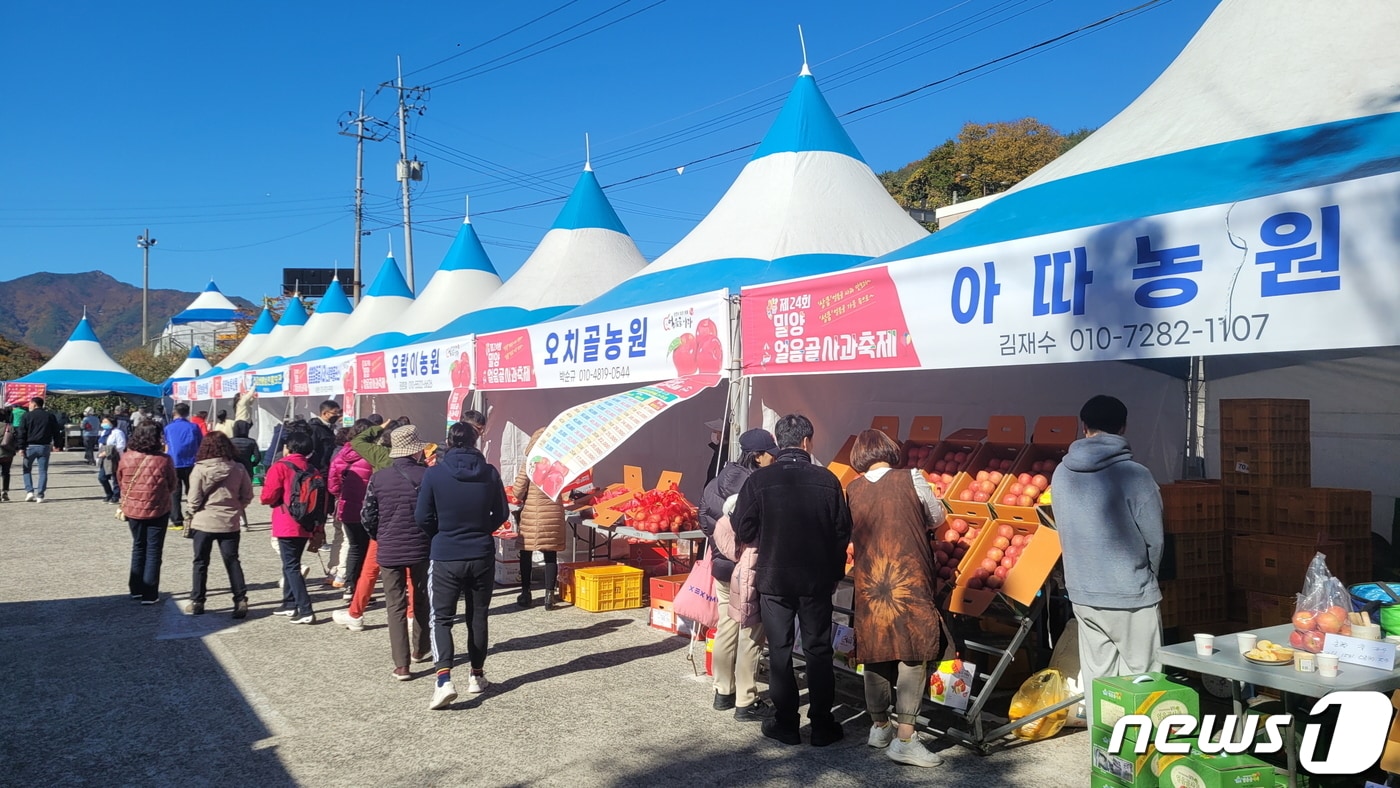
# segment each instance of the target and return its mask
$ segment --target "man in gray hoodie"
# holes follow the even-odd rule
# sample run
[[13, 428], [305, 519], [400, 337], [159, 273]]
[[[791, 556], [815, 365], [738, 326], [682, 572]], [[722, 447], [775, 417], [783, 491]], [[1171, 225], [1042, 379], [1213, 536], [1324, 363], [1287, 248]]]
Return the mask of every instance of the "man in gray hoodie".
[[1052, 478], [1056, 525], [1062, 544], [1066, 586], [1079, 626], [1080, 662], [1086, 696], [1095, 678], [1125, 675], [1161, 670], [1155, 653], [1163, 638], [1159, 608], [1161, 597], [1157, 579], [1164, 543], [1160, 489], [1148, 468], [1134, 461], [1124, 433], [1127, 419], [1127, 407], [1115, 397], [1099, 395], [1088, 400], [1079, 413], [1085, 437], [1073, 443]]

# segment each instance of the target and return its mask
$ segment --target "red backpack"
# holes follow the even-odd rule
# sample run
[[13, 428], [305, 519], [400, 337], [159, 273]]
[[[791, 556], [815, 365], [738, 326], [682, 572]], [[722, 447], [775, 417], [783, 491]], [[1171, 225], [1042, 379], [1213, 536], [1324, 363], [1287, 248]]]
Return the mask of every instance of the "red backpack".
[[284, 507], [287, 513], [300, 525], [308, 530], [312, 530], [325, 524], [329, 496], [325, 476], [314, 466], [308, 462], [303, 468], [285, 459], [280, 461], [292, 470], [291, 490]]

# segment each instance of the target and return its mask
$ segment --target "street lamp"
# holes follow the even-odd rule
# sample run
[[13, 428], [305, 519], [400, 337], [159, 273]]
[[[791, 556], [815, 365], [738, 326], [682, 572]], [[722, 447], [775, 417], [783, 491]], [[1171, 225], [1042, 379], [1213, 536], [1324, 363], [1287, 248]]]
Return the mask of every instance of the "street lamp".
[[142, 345], [144, 349], [149, 341], [148, 330], [148, 297], [149, 275], [149, 249], [157, 244], [157, 240], [151, 237], [147, 228], [143, 235], [137, 235], [137, 246], [143, 250], [143, 276], [142, 299]]

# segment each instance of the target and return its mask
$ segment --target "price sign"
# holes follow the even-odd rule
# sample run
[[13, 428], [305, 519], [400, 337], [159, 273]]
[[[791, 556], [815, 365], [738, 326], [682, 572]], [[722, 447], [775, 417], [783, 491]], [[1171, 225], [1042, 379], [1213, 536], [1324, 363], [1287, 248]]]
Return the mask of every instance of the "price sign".
[[1325, 638], [1324, 649], [1326, 653], [1336, 654], [1340, 662], [1375, 668], [1386, 671], [1394, 671], [1397, 654], [1396, 645], [1382, 641], [1374, 641], [1328, 633]]

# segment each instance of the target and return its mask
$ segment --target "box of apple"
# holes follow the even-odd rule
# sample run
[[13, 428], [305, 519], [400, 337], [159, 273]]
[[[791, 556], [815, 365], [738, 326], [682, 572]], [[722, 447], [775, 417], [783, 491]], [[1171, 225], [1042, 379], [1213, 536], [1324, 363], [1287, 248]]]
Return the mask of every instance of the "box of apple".
[[988, 521], [986, 517], [952, 515], [948, 517], [942, 525], [933, 535], [932, 541], [934, 566], [940, 580], [945, 583], [954, 581], [959, 575], [968, 552], [973, 549]]
[[899, 468], [916, 468], [925, 469], [932, 464], [936, 445], [910, 441], [906, 441], [902, 448], [902, 456]]
[[963, 569], [965, 578], [961, 584], [970, 589], [1000, 590], [1034, 537], [1032, 533], [1018, 534], [1016, 527], [1007, 523], [994, 521]]
[[637, 494], [625, 512], [627, 526], [653, 534], [664, 533], [678, 533], [699, 529], [698, 511], [679, 490], [672, 486], [665, 489], [650, 490]]
[[976, 444], [965, 446], [954, 446], [947, 449], [940, 455], [936, 456], [931, 452], [925, 456], [926, 465], [920, 465], [926, 470], [936, 474], [952, 476], [967, 470], [972, 457], [977, 448]]

